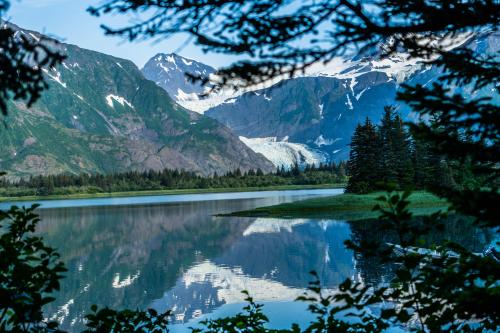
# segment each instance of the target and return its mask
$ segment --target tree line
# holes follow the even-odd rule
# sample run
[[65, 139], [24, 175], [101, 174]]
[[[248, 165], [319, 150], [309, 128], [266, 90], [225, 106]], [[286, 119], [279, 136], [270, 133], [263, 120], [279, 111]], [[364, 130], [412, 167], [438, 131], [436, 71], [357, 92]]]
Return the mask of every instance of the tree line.
[[140, 171], [134, 171], [106, 174], [71, 174], [67, 173], [52, 175], [44, 175], [32, 176], [14, 181], [5, 178], [0, 180], [0, 196], [27, 196], [34, 195], [38, 196], [71, 194], [76, 193], [98, 193], [132, 191], [153, 190], [186, 189], [234, 188], [276, 186], [283, 185], [312, 185], [345, 183], [347, 179], [346, 174], [346, 162], [330, 163], [311, 164], [302, 168], [296, 163], [288, 168], [281, 166], [276, 172], [266, 174], [260, 169], [245, 171], [239, 169], [220, 175], [216, 173], [210, 176], [203, 176], [191, 171], [172, 169]]
[[350, 176], [346, 190], [353, 193], [365, 193], [380, 190], [395, 189], [399, 190], [408, 189], [418, 189], [470, 187], [480, 182], [479, 178], [473, 176], [467, 163], [458, 163], [448, 159], [436, 152], [432, 145], [424, 140], [412, 138], [401, 117], [393, 106], [387, 106], [380, 124], [376, 125], [367, 118], [363, 124], [358, 124], [352, 138], [350, 156], [347, 169]]

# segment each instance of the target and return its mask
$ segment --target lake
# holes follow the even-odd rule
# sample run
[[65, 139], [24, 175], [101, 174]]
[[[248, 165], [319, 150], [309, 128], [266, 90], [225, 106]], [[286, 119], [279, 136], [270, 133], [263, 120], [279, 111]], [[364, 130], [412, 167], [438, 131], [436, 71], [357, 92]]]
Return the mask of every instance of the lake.
[[[64, 329], [78, 332], [83, 326], [83, 317], [92, 304], [117, 308], [143, 309], [151, 307], [161, 311], [172, 309], [174, 314], [173, 332], [183, 332], [204, 318], [234, 314], [242, 308], [245, 296], [240, 291], [247, 290], [264, 308], [276, 327], [289, 327], [291, 322], [307, 323], [312, 317], [305, 312], [306, 304], [294, 302], [295, 298], [304, 293], [310, 278], [309, 271], [316, 270], [325, 288], [334, 290], [347, 277], [375, 281], [391, 273], [358, 257], [344, 247], [343, 242], [354, 234], [379, 237], [362, 223], [353, 225], [344, 221], [309, 219], [272, 219], [229, 217], [215, 217], [214, 214], [244, 210], [325, 195], [341, 194], [341, 189], [324, 190], [250, 192], [81, 200], [44, 201], [39, 212], [42, 219], [38, 229], [49, 245], [58, 249], [68, 269], [56, 301], [46, 308], [46, 316], [59, 321]], [[457, 223], [452, 232], [458, 236], [467, 234], [467, 241], [474, 247], [481, 248], [489, 237], [463, 228], [463, 224]]]

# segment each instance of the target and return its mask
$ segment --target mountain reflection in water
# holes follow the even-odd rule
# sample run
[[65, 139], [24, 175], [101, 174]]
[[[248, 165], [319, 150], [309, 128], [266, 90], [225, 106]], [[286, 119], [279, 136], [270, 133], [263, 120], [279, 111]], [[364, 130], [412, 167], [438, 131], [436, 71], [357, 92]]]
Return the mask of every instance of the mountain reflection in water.
[[[278, 196], [269, 198], [176, 203], [160, 205], [65, 208], [40, 210], [42, 220], [39, 229], [48, 244], [57, 248], [68, 269], [56, 301], [46, 308], [46, 316], [59, 319], [65, 329], [76, 332], [83, 327], [83, 318], [93, 304], [118, 308], [144, 309], [150, 306], [163, 311], [172, 308], [175, 323], [186, 323], [226, 305], [243, 303], [242, 290], [248, 290], [257, 302], [282, 302], [284, 307], [304, 292], [310, 280], [309, 270], [317, 270], [325, 288], [334, 289], [346, 278], [373, 280], [382, 277], [380, 267], [374, 268], [369, 261], [355, 255], [344, 247], [344, 241], [352, 237], [368, 237], [370, 228], [362, 222], [350, 223], [330, 220], [241, 218], [237, 217], [214, 217], [213, 214], [247, 209], [301, 199], [305, 197]], [[479, 246], [488, 240], [484, 235], [477, 235], [471, 229], [466, 231]], [[459, 228], [455, 233], [463, 234], [465, 230]], [[370, 236], [385, 237], [375, 233]], [[290, 322], [296, 319], [290, 316]]]

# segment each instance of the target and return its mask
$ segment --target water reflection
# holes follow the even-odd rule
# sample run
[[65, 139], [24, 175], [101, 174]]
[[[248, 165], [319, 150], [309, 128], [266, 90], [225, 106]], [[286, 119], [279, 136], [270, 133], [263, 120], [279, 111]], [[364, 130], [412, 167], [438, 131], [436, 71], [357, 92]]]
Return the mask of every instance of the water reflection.
[[[328, 289], [333, 289], [348, 276], [373, 282], [390, 275], [390, 267], [383, 268], [371, 260], [366, 260], [346, 249], [342, 243], [351, 237], [364, 238], [375, 237], [389, 241], [391, 236], [377, 231], [373, 223], [356, 222], [352, 223], [331, 220], [230, 218], [213, 217], [214, 213], [228, 212], [301, 199], [305, 197], [279, 196], [255, 199], [174, 203], [163, 205], [142, 206], [88, 207], [41, 210], [42, 220], [40, 229], [48, 244], [58, 249], [69, 270], [55, 302], [46, 308], [47, 316], [57, 318], [65, 329], [76, 331], [82, 328], [83, 317], [93, 303], [118, 308], [141, 308], [154, 307], [160, 310], [173, 309], [176, 323], [185, 323], [223, 307], [240, 304], [243, 300], [242, 290], [248, 290], [257, 301], [273, 304], [279, 301], [284, 313], [293, 308], [291, 301], [303, 293], [310, 279], [308, 272], [313, 269], [319, 273], [322, 282]], [[488, 238], [460, 221], [455, 221], [444, 235], [461, 239], [471, 246], [480, 247]], [[283, 315], [286, 320], [293, 321], [295, 317]]]
[[355, 275], [353, 253], [345, 248], [342, 243], [350, 236], [349, 224], [343, 222], [307, 220], [256, 219], [246, 228], [238, 239], [219, 256], [197, 263], [185, 272], [174, 287], [166, 292], [163, 297], [153, 302], [153, 307], [163, 311], [173, 307], [176, 320], [185, 322], [209, 312], [222, 305], [240, 303], [244, 301], [244, 295], [240, 292], [245, 289], [257, 300], [263, 302], [292, 301], [304, 292], [311, 277], [308, 273], [313, 269], [317, 270], [324, 285], [328, 288], [335, 287], [346, 278]]
[[[310, 229], [304, 221], [294, 226], [297, 222], [278, 222], [275, 230], [262, 230], [263, 222], [255, 219], [241, 218], [215, 218], [212, 214], [239, 210], [303, 199], [308, 196], [279, 196], [256, 199], [175, 203], [164, 205], [138, 206], [84, 207], [40, 210], [42, 221], [39, 227], [48, 244], [57, 248], [69, 270], [55, 302], [46, 308], [47, 316], [59, 319], [63, 327], [70, 330], [80, 328], [84, 315], [93, 303], [119, 308], [145, 308], [154, 304], [160, 307], [175, 307], [175, 303], [167, 300], [181, 298], [178, 309], [185, 308], [196, 296], [207, 306], [193, 309], [186, 319], [204, 313], [230, 300], [232, 296], [221, 297], [216, 284], [199, 292], [190, 292], [188, 287], [197, 288], [201, 279], [188, 278], [206, 272], [216, 281], [215, 275], [223, 276], [234, 275], [251, 284], [257, 281], [274, 281], [286, 288], [297, 288], [306, 286], [308, 277], [306, 272], [314, 266], [313, 261], [304, 273], [302, 268], [307, 267], [316, 250], [323, 257], [327, 250], [319, 225]], [[242, 288], [236, 284], [232, 284], [229, 293], [239, 299]], [[299, 227], [305, 229], [297, 234], [291, 230]], [[184, 292], [176, 291], [184, 284]]]

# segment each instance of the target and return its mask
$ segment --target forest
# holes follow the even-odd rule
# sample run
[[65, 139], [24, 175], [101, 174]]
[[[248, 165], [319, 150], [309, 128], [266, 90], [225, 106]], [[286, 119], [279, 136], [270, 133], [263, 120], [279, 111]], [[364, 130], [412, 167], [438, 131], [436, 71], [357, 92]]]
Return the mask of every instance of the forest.
[[137, 171], [111, 174], [64, 174], [40, 176], [34, 176], [16, 181], [12, 181], [5, 178], [0, 181], [0, 195], [5, 197], [63, 195], [81, 193], [91, 194], [98, 193], [155, 190], [229, 188], [264, 187], [270, 186], [297, 185], [342, 184], [347, 182], [346, 169], [346, 162], [321, 163], [317, 166], [313, 164], [300, 167], [297, 163], [288, 168], [280, 167], [275, 173], [264, 174], [260, 169], [243, 172], [239, 169], [220, 175], [216, 173], [209, 177], [205, 177], [191, 171], [166, 169], [159, 171], [150, 170], [141, 172]]
[[346, 190], [352, 193], [366, 193], [383, 190], [403, 190], [412, 189], [421, 190], [426, 189], [430, 190], [442, 188], [453, 189], [478, 187], [485, 182], [485, 178], [473, 174], [469, 161], [458, 162], [448, 158], [437, 152], [430, 143], [413, 137], [401, 117], [393, 106], [389, 106], [384, 109], [384, 114], [380, 124], [376, 125], [367, 118], [363, 124], [358, 124], [352, 139], [350, 156], [347, 166], [347, 171], [350, 176]]

